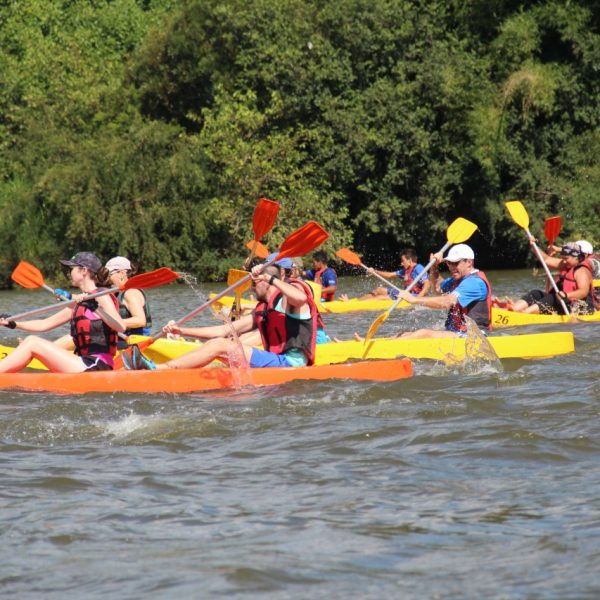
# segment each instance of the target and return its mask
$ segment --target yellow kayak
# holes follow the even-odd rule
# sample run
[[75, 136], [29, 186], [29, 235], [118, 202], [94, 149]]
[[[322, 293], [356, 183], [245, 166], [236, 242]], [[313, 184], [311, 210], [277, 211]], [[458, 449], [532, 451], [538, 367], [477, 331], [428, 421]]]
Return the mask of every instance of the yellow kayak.
[[[392, 299], [366, 300], [351, 299], [347, 301], [336, 300], [329, 302], [319, 302], [317, 305], [320, 312], [324, 314], [331, 313], [343, 313], [365, 311], [373, 311], [382, 312], [391, 307], [394, 301]], [[236, 298], [229, 296], [224, 296], [214, 303], [215, 308], [218, 312], [223, 308], [230, 308], [233, 304]], [[249, 311], [253, 310], [257, 301], [241, 298], [241, 308], [245, 311]], [[396, 308], [406, 308], [411, 305], [405, 301], [401, 301]], [[210, 294], [209, 299], [213, 298], [217, 294]]]
[[[428, 359], [447, 362], [454, 362], [462, 360], [470, 354], [468, 343], [464, 338], [447, 338], [412, 340], [405, 340], [398, 338], [376, 338], [366, 345], [362, 342], [352, 341], [333, 342], [317, 345], [315, 365], [321, 365], [342, 363], [352, 359], [388, 359], [400, 356], [417, 359]], [[572, 332], [553, 332], [539, 334], [492, 336], [487, 338], [499, 359], [511, 358], [538, 359], [574, 352], [574, 340]], [[199, 347], [200, 342], [177, 339], [167, 339], [161, 338], [144, 350], [144, 354], [156, 363], [163, 363]], [[12, 347], [0, 346], [0, 357], [4, 357], [13, 351]], [[130, 343], [138, 343], [149, 338], [142, 336], [130, 336]], [[39, 361], [35, 360], [29, 364], [29, 368], [46, 369]]]
[[536, 314], [529, 314], [511, 311], [504, 309], [492, 307], [492, 323], [494, 328], [499, 328], [529, 325], [541, 325], [584, 322], [596, 322], [600, 321], [600, 311], [596, 311], [590, 315], [570, 315], [572, 316], [553, 314], [546, 315]]
[[[398, 356], [404, 356], [416, 359], [429, 359], [447, 362], [456, 362], [477, 354], [477, 339], [470, 348], [467, 338], [442, 338], [405, 340], [398, 338], [376, 338], [366, 345], [362, 342], [346, 341], [318, 345], [316, 352], [316, 364], [323, 364], [343, 362], [351, 358], [390, 358]], [[572, 332], [552, 332], [539, 334], [498, 336], [488, 336], [487, 340], [500, 359], [512, 358], [535, 359], [545, 358], [574, 352], [574, 337]]]

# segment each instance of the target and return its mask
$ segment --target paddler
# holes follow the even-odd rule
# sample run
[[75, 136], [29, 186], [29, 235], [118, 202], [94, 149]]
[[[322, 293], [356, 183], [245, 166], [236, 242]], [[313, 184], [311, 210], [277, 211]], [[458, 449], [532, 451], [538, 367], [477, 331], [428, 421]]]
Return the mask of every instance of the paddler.
[[[540, 249], [541, 256], [548, 267], [560, 271], [556, 281], [559, 296], [565, 303], [571, 312], [575, 311], [579, 314], [588, 314], [594, 312], [592, 266], [578, 243], [571, 242], [561, 248], [559, 257], [551, 256]], [[546, 314], [553, 313], [564, 314], [564, 311], [554, 289], [543, 291], [535, 288], [513, 304], [512, 310], [530, 314]]]
[[[149, 304], [144, 291], [139, 289], [131, 288], [117, 294], [120, 315], [127, 328], [125, 335], [149, 335], [151, 331], [152, 322]], [[137, 269], [128, 258], [121, 256], [115, 256], [106, 263], [105, 267], [108, 271], [111, 287], [122, 287], [127, 282], [129, 278], [136, 274]]]
[[[587, 261], [588, 260], [592, 267], [592, 271], [593, 279], [596, 280], [600, 279], [600, 259], [594, 254], [594, 250], [592, 244], [586, 240], [580, 240], [575, 243], [579, 244], [582, 251]], [[593, 301], [595, 310], [600, 310], [600, 286], [593, 287]]]
[[337, 284], [337, 275], [334, 269], [328, 266], [327, 255], [322, 251], [318, 251], [313, 254], [312, 260], [313, 264], [313, 268], [304, 272], [305, 279], [313, 281], [321, 285], [321, 302], [328, 302], [333, 300], [335, 295]]
[[[447, 310], [448, 313], [443, 330], [424, 329], [403, 333], [397, 337], [411, 339], [453, 337], [465, 337], [467, 332], [466, 314], [485, 332], [490, 329], [491, 319], [491, 287], [484, 273], [474, 267], [474, 253], [471, 247], [466, 244], [458, 244], [451, 247], [445, 259], [440, 252], [431, 256], [437, 260], [430, 270], [432, 287], [438, 295], [430, 296], [415, 296], [403, 289], [398, 296], [412, 304], [434, 309]], [[440, 282], [437, 264], [445, 261], [450, 273], [449, 277]]]
[[[402, 280], [403, 287], [406, 288], [424, 271], [424, 267], [418, 261], [418, 256], [415, 248], [406, 248], [400, 251], [400, 262], [401, 268], [396, 271], [384, 271], [371, 268], [367, 268], [367, 273], [379, 275], [387, 279], [398, 278]], [[379, 286], [370, 292], [358, 298], [358, 300], [388, 299], [397, 300], [399, 291], [391, 287]], [[425, 274], [414, 287], [410, 293], [416, 296], [426, 296], [429, 292], [431, 285], [428, 275]], [[345, 294], [340, 299], [345, 300], [349, 299]]]
[[[270, 367], [297, 367], [313, 364], [318, 323], [318, 311], [308, 284], [296, 279], [282, 279], [280, 265], [262, 265], [254, 266], [251, 272], [252, 284], [258, 303], [252, 314], [244, 316], [230, 325], [199, 327], [182, 327], [172, 321], [165, 327], [164, 332], [210, 340], [200, 347], [165, 363], [156, 365], [141, 354], [135, 345], [130, 356], [123, 353], [123, 362], [126, 369], [176, 369], [202, 367], [217, 358], [227, 361], [241, 349], [249, 366], [253, 368]], [[260, 332], [264, 350], [233, 339], [231, 327], [237, 336], [256, 330]]]
[[108, 271], [103, 267], [100, 259], [90, 252], [81, 252], [66, 260], [60, 260], [61, 264], [69, 268], [71, 283], [83, 293], [72, 297], [78, 303], [74, 306], [68, 306], [51, 316], [44, 319], [16, 322], [9, 317], [0, 319], [0, 325], [10, 328], [30, 332], [45, 332], [69, 323], [75, 347], [75, 354], [68, 350], [60, 347], [51, 341], [37, 336], [29, 336], [7, 357], [0, 362], [0, 372], [17, 372], [25, 367], [35, 357], [53, 372], [76, 373], [87, 371], [113, 370], [113, 360], [117, 350], [117, 332], [124, 332], [126, 327], [118, 312], [118, 303], [114, 295], [109, 294], [92, 299], [86, 300], [87, 295], [98, 291], [108, 283]]

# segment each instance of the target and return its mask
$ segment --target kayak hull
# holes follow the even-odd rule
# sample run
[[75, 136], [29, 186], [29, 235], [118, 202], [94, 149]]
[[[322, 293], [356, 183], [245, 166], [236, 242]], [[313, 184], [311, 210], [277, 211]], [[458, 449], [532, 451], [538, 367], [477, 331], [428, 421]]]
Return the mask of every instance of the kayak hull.
[[[439, 338], [407, 340], [390, 338], [376, 338], [366, 345], [362, 342], [350, 341], [317, 345], [315, 364], [324, 364], [369, 358], [386, 359], [403, 356], [415, 359], [429, 359], [447, 362], [454, 362], [462, 360], [471, 355], [476, 355], [477, 349], [470, 350], [468, 341], [464, 338]], [[512, 336], [491, 336], [486, 338], [499, 359], [515, 358], [532, 359], [545, 358], [575, 352], [573, 332], [552, 332], [548, 333]]]
[[[336, 300], [329, 302], [321, 302], [317, 304], [319, 311], [324, 314], [333, 314], [353, 312], [365, 312], [373, 311], [382, 312], [391, 307], [394, 302], [392, 299], [366, 300], [351, 299], [347, 301]], [[230, 308], [233, 304], [236, 298], [228, 296], [224, 296], [214, 303], [215, 310], [219, 311], [224, 308]], [[241, 308], [245, 311], [251, 311], [256, 305], [256, 301], [245, 299], [241, 299]], [[396, 308], [401, 309], [411, 306], [407, 301], [401, 301]], [[209, 299], [215, 297], [216, 294], [210, 294]]]
[[[317, 345], [316, 350], [315, 365], [342, 363], [351, 360], [374, 359], [391, 359], [400, 356], [416, 359], [426, 359], [442, 361], [455, 361], [462, 360], [470, 353], [465, 338], [442, 338], [411, 340], [391, 338], [375, 338], [366, 345], [362, 342], [352, 341], [335, 342]], [[513, 358], [536, 359], [566, 354], [574, 352], [574, 337], [572, 332], [552, 332], [546, 333], [519, 335], [491, 336], [486, 338], [500, 359]], [[182, 339], [170, 339], [160, 338], [144, 350], [144, 354], [156, 363], [164, 363], [199, 347], [199, 342]], [[139, 343], [148, 339], [144, 336], [130, 336], [130, 343]], [[38, 369], [47, 369], [35, 359], [27, 366]], [[0, 345], [0, 356], [5, 356], [14, 349]]]
[[554, 314], [546, 315], [521, 313], [495, 307], [492, 307], [492, 322], [494, 328], [501, 328], [517, 326], [534, 325], [565, 324], [581, 322], [600, 322], [600, 311], [596, 311], [590, 315], [585, 315], [571, 316]]
[[235, 370], [223, 367], [191, 369], [150, 371], [104, 371], [70, 374], [39, 372], [0, 373], [0, 389], [18, 389], [41, 392], [79, 394], [96, 392], [103, 393], [189, 393], [237, 388], [249, 385], [258, 386], [277, 385], [298, 380], [318, 380], [341, 379], [377, 381], [395, 381], [411, 377], [413, 373], [411, 360], [405, 359], [378, 361], [365, 361], [324, 366], [250, 369]]

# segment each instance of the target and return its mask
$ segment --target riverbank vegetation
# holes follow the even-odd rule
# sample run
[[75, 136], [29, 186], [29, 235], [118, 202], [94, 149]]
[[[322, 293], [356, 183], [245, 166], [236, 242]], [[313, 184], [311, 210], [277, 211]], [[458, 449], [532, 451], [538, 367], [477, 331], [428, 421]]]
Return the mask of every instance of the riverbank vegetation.
[[481, 230], [472, 239], [482, 266], [523, 266], [530, 257], [525, 237], [504, 210], [503, 201], [521, 199], [530, 213], [532, 231], [541, 235], [544, 217], [561, 214], [564, 239], [586, 238], [600, 246], [600, 18], [594, 2], [521, 2], [494, 0], [316, 0], [19, 0], [0, 4], [0, 59], [3, 65], [0, 90], [0, 284], [6, 284], [17, 261], [31, 260], [49, 276], [57, 274], [58, 259], [87, 248], [106, 258], [123, 253], [150, 269], [163, 264], [214, 279], [241, 262], [257, 199], [262, 195], [282, 203], [277, 226], [265, 241], [272, 250], [296, 227], [313, 218], [330, 231], [329, 251], [351, 244], [374, 264], [393, 266], [399, 248], [414, 244], [423, 256], [443, 245], [447, 224], [459, 215], [475, 221]]

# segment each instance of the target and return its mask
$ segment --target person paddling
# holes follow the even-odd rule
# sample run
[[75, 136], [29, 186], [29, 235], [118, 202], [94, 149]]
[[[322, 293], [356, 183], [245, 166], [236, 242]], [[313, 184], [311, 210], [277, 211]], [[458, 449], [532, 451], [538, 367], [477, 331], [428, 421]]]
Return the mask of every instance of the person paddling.
[[559, 298], [566, 304], [571, 313], [575, 308], [579, 314], [587, 314], [593, 312], [594, 308], [592, 280], [592, 266], [585, 256], [579, 244], [571, 242], [561, 248], [559, 257], [554, 257], [540, 250], [540, 254], [548, 267], [560, 271], [556, 280], [558, 295], [553, 289], [544, 291], [537, 289], [532, 290], [512, 304], [512, 311], [532, 314], [565, 313]]
[[74, 306], [68, 306], [53, 315], [43, 319], [16, 322], [8, 318], [0, 318], [0, 325], [10, 328], [30, 332], [46, 332], [70, 322], [72, 340], [75, 346], [75, 354], [57, 345], [51, 341], [37, 336], [29, 336], [6, 358], [0, 361], [0, 372], [17, 372], [25, 367], [35, 357], [52, 371], [66, 373], [76, 373], [90, 371], [112, 370], [114, 357], [117, 351], [117, 332], [125, 332], [125, 325], [118, 312], [118, 304], [116, 298], [110, 294], [87, 300], [86, 295], [99, 291], [98, 286], [105, 286], [108, 281], [108, 272], [97, 257], [89, 252], [81, 252], [60, 263], [70, 268], [71, 284], [83, 293], [72, 297], [78, 303]]
[[304, 272], [305, 279], [313, 281], [321, 285], [321, 302], [328, 302], [334, 300], [337, 284], [337, 275], [334, 269], [328, 266], [327, 261], [327, 255], [322, 251], [318, 251], [313, 254], [312, 262], [314, 267]]
[[[396, 271], [383, 271], [372, 268], [368, 268], [366, 272], [370, 274], [377, 274], [387, 279], [400, 278], [404, 287], [407, 288], [414, 280], [419, 278], [420, 274], [424, 271], [423, 265], [419, 264], [417, 252], [414, 248], [405, 248], [400, 253], [400, 262], [401, 268]], [[390, 287], [379, 286], [370, 292], [359, 297], [358, 300], [389, 299], [396, 300], [398, 297], [398, 290]], [[426, 273], [413, 288], [410, 293], [416, 296], [426, 296], [429, 292], [431, 285], [428, 275]], [[349, 300], [348, 296], [342, 295], [341, 300]]]
[[[244, 316], [229, 325], [210, 326], [195, 328], [182, 327], [172, 321], [165, 327], [164, 332], [200, 338], [209, 340], [199, 348], [160, 365], [156, 365], [141, 354], [135, 345], [131, 356], [123, 354], [123, 363], [126, 369], [176, 369], [202, 367], [217, 358], [226, 361], [241, 348], [248, 363], [251, 368], [302, 366], [313, 364], [318, 323], [318, 311], [307, 283], [294, 279], [282, 280], [280, 266], [272, 264], [255, 266], [251, 271], [252, 283], [258, 302], [252, 314]], [[256, 330], [260, 332], [264, 350], [233, 340], [231, 327], [237, 336]]]
[[491, 321], [491, 287], [484, 273], [474, 267], [475, 256], [471, 247], [466, 244], [457, 244], [451, 247], [445, 260], [440, 252], [433, 255], [438, 265], [444, 259], [450, 271], [450, 276], [440, 282], [437, 266], [433, 266], [430, 272], [432, 285], [438, 295], [430, 296], [415, 296], [403, 289], [398, 296], [412, 304], [434, 309], [447, 310], [448, 313], [443, 330], [422, 329], [402, 334], [398, 337], [411, 339], [451, 337], [464, 337], [467, 332], [467, 324], [465, 318], [468, 314], [484, 332], [490, 329]]
[[[152, 322], [149, 304], [148, 300], [144, 291], [139, 289], [131, 288], [117, 293], [117, 298], [119, 305], [119, 313], [127, 328], [124, 335], [150, 335]], [[108, 272], [111, 287], [121, 287], [127, 282], [129, 278], [136, 274], [137, 269], [132, 264], [127, 257], [117, 256], [110, 259], [105, 266]]]

